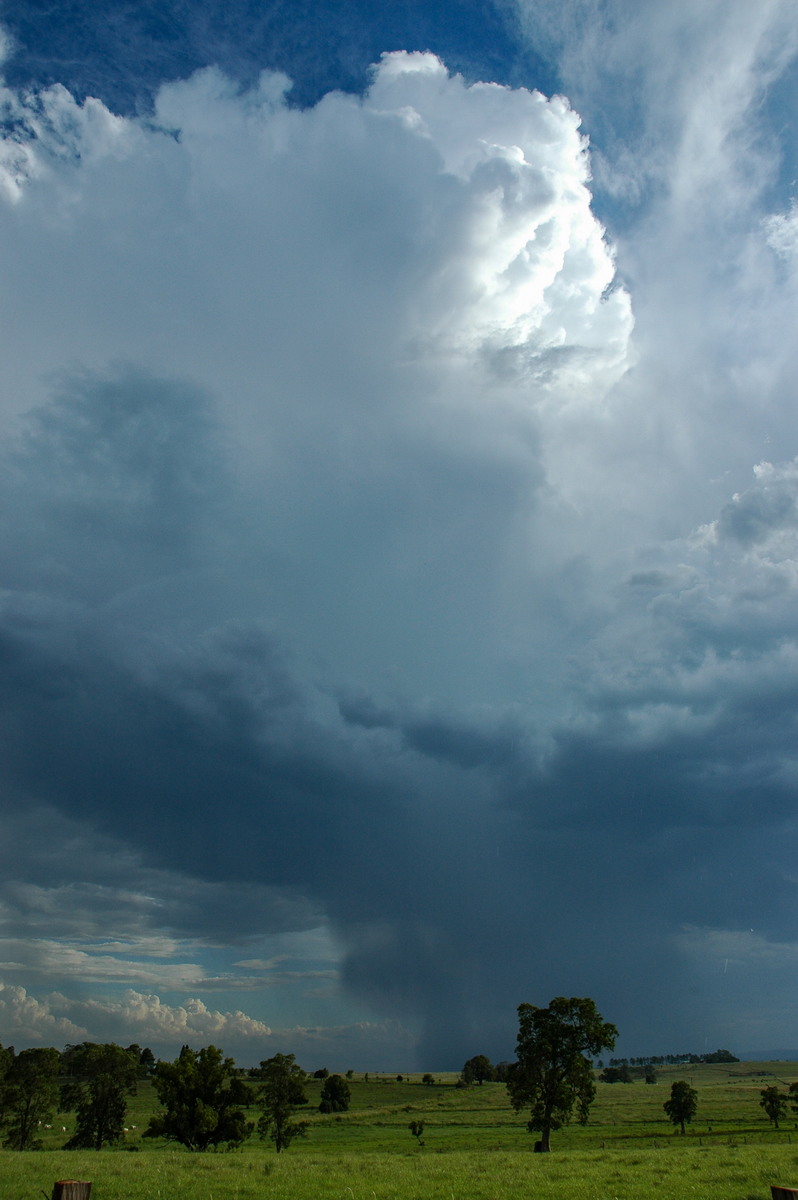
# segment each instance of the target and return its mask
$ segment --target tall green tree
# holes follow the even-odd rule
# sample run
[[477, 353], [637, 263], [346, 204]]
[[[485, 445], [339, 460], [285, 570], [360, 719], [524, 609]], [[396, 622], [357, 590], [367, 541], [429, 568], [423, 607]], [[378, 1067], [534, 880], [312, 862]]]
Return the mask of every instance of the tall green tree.
[[135, 1056], [139, 1066], [139, 1078], [147, 1078], [155, 1068], [155, 1058], [152, 1051], [149, 1047], [142, 1048], [138, 1043], [133, 1043], [126, 1048], [129, 1053]]
[[788, 1093], [788, 1099], [793, 1112], [798, 1113], [798, 1083], [793, 1083], [789, 1086]]
[[519, 1029], [517, 1044], [517, 1061], [509, 1070], [506, 1084], [511, 1102], [516, 1111], [530, 1107], [529, 1132], [540, 1131], [541, 1137], [536, 1149], [550, 1151], [550, 1133], [570, 1121], [575, 1107], [581, 1124], [587, 1122], [589, 1107], [595, 1095], [592, 1059], [604, 1050], [613, 1048], [617, 1037], [617, 1028], [602, 1019], [592, 999], [556, 997], [546, 1009], [523, 1003], [518, 1007]]
[[35, 1048], [22, 1051], [8, 1062], [5, 1076], [0, 1085], [0, 1107], [2, 1111], [3, 1145], [7, 1148], [17, 1150], [38, 1149], [42, 1144], [38, 1134], [40, 1126], [50, 1122], [58, 1097], [57, 1077], [60, 1067], [60, 1055], [54, 1048]]
[[4, 1096], [3, 1085], [8, 1071], [14, 1059], [15, 1055], [13, 1047], [4, 1047], [0, 1043], [0, 1129], [3, 1125], [4, 1111]]
[[140, 1070], [145, 1076], [149, 1076], [154, 1071], [156, 1064], [155, 1057], [150, 1047], [145, 1047], [141, 1050], [139, 1058]]
[[294, 1055], [278, 1054], [261, 1062], [256, 1074], [261, 1082], [258, 1091], [258, 1103], [262, 1111], [258, 1124], [260, 1138], [270, 1138], [275, 1144], [276, 1151], [280, 1153], [296, 1136], [306, 1136], [307, 1123], [292, 1120], [295, 1109], [308, 1103], [304, 1088], [307, 1074], [296, 1064]]
[[68, 1149], [90, 1149], [101, 1150], [104, 1145], [123, 1140], [127, 1111], [128, 1097], [135, 1094], [139, 1068], [138, 1055], [115, 1044], [84, 1043], [67, 1047], [62, 1056], [62, 1065], [70, 1080], [61, 1088], [61, 1107], [66, 1110], [76, 1109], [77, 1118], [75, 1135], [64, 1146]]
[[477, 1055], [467, 1060], [464, 1065], [461, 1074], [462, 1081], [468, 1085], [476, 1082], [481, 1086], [485, 1080], [491, 1081], [494, 1077], [494, 1069], [489, 1059], [484, 1055]]
[[778, 1129], [780, 1119], [788, 1114], [790, 1105], [788, 1095], [782, 1092], [775, 1086], [769, 1086], [760, 1091], [760, 1105], [765, 1111], [771, 1123]]
[[685, 1124], [691, 1121], [697, 1110], [697, 1092], [687, 1081], [676, 1081], [672, 1083], [670, 1099], [664, 1103], [663, 1108], [673, 1124], [680, 1126], [681, 1134], [685, 1134]]
[[319, 1111], [323, 1113], [343, 1112], [348, 1110], [351, 1096], [351, 1091], [347, 1082], [338, 1074], [331, 1074], [325, 1080], [322, 1087], [319, 1107]]
[[242, 1107], [250, 1104], [253, 1098], [252, 1091], [235, 1073], [234, 1059], [224, 1057], [221, 1050], [212, 1045], [196, 1051], [185, 1045], [174, 1062], [158, 1062], [152, 1076], [153, 1084], [163, 1109], [151, 1119], [143, 1137], [161, 1137], [179, 1142], [191, 1150], [203, 1150], [222, 1144], [232, 1147], [240, 1145], [253, 1131], [254, 1123], [247, 1121]]
[[0, 1084], [3, 1081], [15, 1057], [15, 1052], [13, 1047], [4, 1047], [0, 1042]]

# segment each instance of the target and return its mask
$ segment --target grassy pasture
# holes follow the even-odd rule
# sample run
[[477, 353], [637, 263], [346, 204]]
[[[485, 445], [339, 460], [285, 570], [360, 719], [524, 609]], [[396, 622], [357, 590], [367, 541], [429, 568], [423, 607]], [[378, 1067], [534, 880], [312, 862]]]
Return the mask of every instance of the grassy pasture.
[[[125, 1146], [100, 1152], [67, 1152], [60, 1149], [75, 1120], [69, 1113], [56, 1119], [45, 1135], [47, 1150], [23, 1153], [0, 1151], [0, 1196], [5, 1200], [32, 1200], [51, 1193], [53, 1180], [72, 1177], [93, 1180], [93, 1200], [332, 1200], [514, 1200], [521, 1197], [554, 1200], [770, 1200], [770, 1182], [798, 1187], [798, 1125], [791, 1115], [776, 1132], [759, 1106], [759, 1093], [764, 1086], [798, 1081], [798, 1063], [749, 1063], [661, 1068], [657, 1084], [599, 1084], [588, 1126], [570, 1126], [554, 1135], [552, 1155], [534, 1155], [523, 1117], [508, 1106], [506, 1089], [500, 1084], [455, 1088], [456, 1075], [437, 1075], [435, 1086], [422, 1085], [420, 1073], [397, 1083], [394, 1076], [356, 1076], [352, 1083], [352, 1104], [347, 1114], [323, 1115], [316, 1110], [321, 1084], [312, 1080], [307, 1089], [311, 1101], [302, 1116], [311, 1122], [308, 1139], [298, 1140], [282, 1156], [254, 1136], [240, 1151], [193, 1154], [167, 1143], [140, 1139], [156, 1101], [150, 1084], [143, 1083], [130, 1107]], [[674, 1132], [662, 1109], [673, 1080], [685, 1078], [699, 1091], [698, 1113], [685, 1138]], [[424, 1146], [419, 1147], [407, 1128], [413, 1118], [425, 1121]]]

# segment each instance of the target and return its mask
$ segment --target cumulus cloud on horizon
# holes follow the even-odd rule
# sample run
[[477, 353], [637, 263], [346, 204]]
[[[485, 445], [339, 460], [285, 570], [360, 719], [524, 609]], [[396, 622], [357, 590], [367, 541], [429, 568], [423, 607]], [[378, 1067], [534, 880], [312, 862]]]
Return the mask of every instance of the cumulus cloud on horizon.
[[359, 1056], [382, 1069], [401, 1066], [413, 1052], [414, 1034], [396, 1021], [364, 1022], [348, 1026], [300, 1027], [274, 1030], [240, 1011], [226, 1012], [210, 1008], [200, 998], [188, 998], [181, 1004], [167, 1005], [158, 995], [127, 989], [119, 999], [73, 999], [56, 992], [37, 1000], [25, 988], [0, 983], [0, 1018], [4, 1029], [11, 1029], [28, 1044], [66, 1044], [84, 1040], [106, 1040], [150, 1046], [158, 1057], [170, 1057], [181, 1044], [201, 1045], [214, 1044], [234, 1053], [241, 1065], [253, 1066], [259, 1061], [290, 1046], [309, 1070], [323, 1059], [342, 1071], [353, 1056]]

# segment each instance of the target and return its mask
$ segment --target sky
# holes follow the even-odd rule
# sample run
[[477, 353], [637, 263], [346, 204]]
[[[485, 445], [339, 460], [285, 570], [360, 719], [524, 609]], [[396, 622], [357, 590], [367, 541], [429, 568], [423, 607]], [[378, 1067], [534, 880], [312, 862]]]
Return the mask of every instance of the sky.
[[798, 1046], [798, 406], [798, 129], [798, 1], [788, 0], [408, 0], [402, 3], [175, 0], [151, 4], [0, 3], [0, 458], [0, 1041], [20, 1047], [92, 1040], [150, 1045], [159, 1057], [213, 1042], [244, 1065], [292, 1051], [306, 1069], [451, 1070], [475, 1054], [512, 1058], [519, 1004], [588, 995], [619, 1029], [618, 1054], [638, 1055], [727, 1048], [748, 1056]]

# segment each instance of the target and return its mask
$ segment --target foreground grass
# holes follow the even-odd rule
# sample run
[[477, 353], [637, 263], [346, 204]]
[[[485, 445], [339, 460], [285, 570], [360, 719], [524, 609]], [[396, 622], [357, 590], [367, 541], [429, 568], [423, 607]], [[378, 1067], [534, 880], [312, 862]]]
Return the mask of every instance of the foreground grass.
[[[270, 1144], [250, 1139], [239, 1152], [192, 1154], [169, 1143], [141, 1138], [158, 1101], [150, 1083], [141, 1083], [130, 1105], [125, 1145], [100, 1152], [65, 1152], [61, 1147], [74, 1126], [74, 1114], [61, 1114], [43, 1134], [46, 1148], [39, 1152], [0, 1151], [0, 1200], [40, 1200], [51, 1195], [54, 1180], [69, 1178], [93, 1181], [92, 1200], [318, 1200], [521, 1200], [701, 1200], [770, 1200], [770, 1183], [798, 1187], [798, 1127], [792, 1114], [776, 1132], [758, 1107], [761, 1088], [775, 1082], [784, 1087], [798, 1078], [798, 1063], [752, 1064], [681, 1066], [661, 1070], [658, 1084], [599, 1085], [588, 1126], [573, 1125], [555, 1133], [551, 1155], [534, 1155], [524, 1116], [511, 1110], [503, 1084], [457, 1089], [455, 1076], [438, 1076], [434, 1087], [422, 1086], [421, 1077], [357, 1076], [353, 1079], [350, 1111], [330, 1117], [318, 1113], [319, 1081], [308, 1084], [309, 1106], [301, 1115], [310, 1122], [309, 1136], [278, 1157]], [[699, 1112], [685, 1139], [674, 1133], [661, 1108], [674, 1079], [687, 1078], [699, 1091]], [[412, 1118], [425, 1121], [424, 1148], [417, 1146], [407, 1127]]]
[[798, 1152], [794, 1146], [697, 1146], [672, 1143], [663, 1148], [632, 1152], [621, 1150], [576, 1150], [564, 1154], [534, 1155], [529, 1152], [453, 1152], [441, 1155], [418, 1149], [406, 1154], [342, 1153], [338, 1155], [292, 1154], [191, 1154], [173, 1151], [132, 1155], [120, 1152], [3, 1154], [0, 1166], [0, 1191], [4, 1200], [30, 1200], [50, 1194], [55, 1178], [79, 1178], [93, 1181], [92, 1200], [264, 1200], [307, 1200], [308, 1196], [324, 1200], [512, 1200], [527, 1195], [539, 1200], [647, 1200], [770, 1200], [770, 1184], [798, 1182]]

